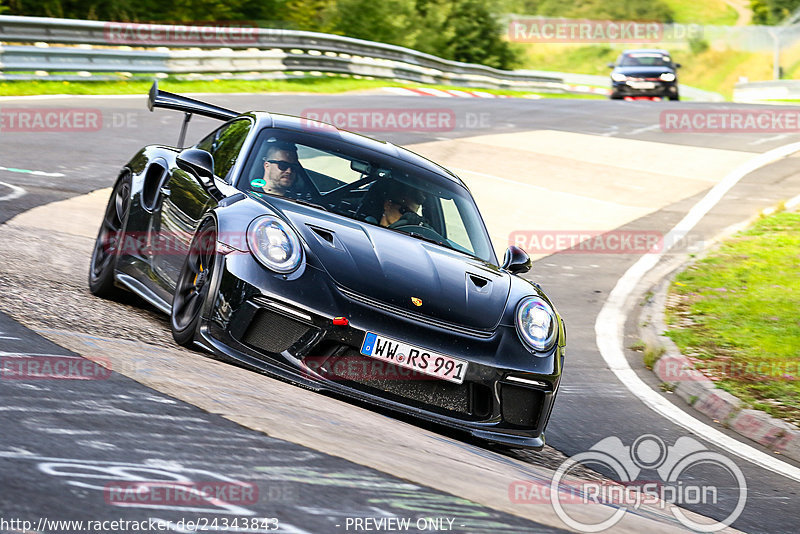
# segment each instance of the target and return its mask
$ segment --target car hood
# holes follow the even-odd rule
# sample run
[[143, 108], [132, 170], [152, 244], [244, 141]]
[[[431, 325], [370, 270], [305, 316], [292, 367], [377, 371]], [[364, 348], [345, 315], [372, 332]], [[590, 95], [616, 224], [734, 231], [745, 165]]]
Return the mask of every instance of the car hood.
[[654, 67], [634, 66], [628, 67], [616, 67], [613, 71], [623, 74], [627, 76], [645, 78], [657, 78], [664, 73], [676, 73], [673, 69], [663, 66]]
[[395, 231], [297, 205], [282, 211], [338, 286], [372, 300], [409, 312], [471, 329], [490, 330], [497, 326], [505, 309], [511, 285], [510, 275], [492, 264]]

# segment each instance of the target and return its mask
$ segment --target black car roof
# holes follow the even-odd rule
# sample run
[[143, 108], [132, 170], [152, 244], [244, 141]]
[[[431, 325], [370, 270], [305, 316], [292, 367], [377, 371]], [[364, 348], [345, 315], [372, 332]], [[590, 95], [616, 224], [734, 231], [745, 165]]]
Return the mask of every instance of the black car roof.
[[[352, 144], [387, 156], [396, 158], [442, 176], [467, 189], [463, 181], [453, 173], [447, 169], [411, 151], [388, 142], [374, 139], [364, 135], [340, 129], [332, 125], [327, 125], [331, 127], [313, 129], [313, 134], [346, 143]], [[261, 111], [254, 111], [243, 114], [255, 118], [258, 131], [264, 128], [278, 128], [305, 133], [309, 133], [309, 119], [293, 116]]]
[[628, 55], [638, 53], [653, 53], [657, 54], [670, 55], [668, 51], [663, 49], [633, 49], [631, 50], [626, 50], [621, 53], [624, 55]]

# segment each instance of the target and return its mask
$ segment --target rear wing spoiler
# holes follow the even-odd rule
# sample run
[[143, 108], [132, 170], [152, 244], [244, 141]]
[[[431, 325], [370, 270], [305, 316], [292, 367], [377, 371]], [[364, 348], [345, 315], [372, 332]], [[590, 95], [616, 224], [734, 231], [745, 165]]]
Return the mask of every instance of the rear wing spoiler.
[[178, 147], [182, 148], [184, 141], [187, 128], [193, 114], [196, 114], [219, 120], [225, 121], [230, 120], [240, 115], [240, 113], [224, 108], [172, 93], [164, 91], [158, 89], [158, 82], [155, 80], [149, 92], [147, 107], [152, 112], [156, 108], [162, 108], [175, 110], [184, 112], [185, 115], [178, 142]]

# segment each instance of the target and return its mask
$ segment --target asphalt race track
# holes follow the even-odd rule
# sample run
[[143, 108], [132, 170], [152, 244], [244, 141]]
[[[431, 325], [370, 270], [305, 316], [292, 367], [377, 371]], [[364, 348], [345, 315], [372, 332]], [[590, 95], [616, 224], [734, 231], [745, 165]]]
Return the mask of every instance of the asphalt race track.
[[[618, 280], [640, 255], [635, 253], [530, 251], [537, 260], [528, 276], [541, 284], [557, 305], [568, 327], [568, 350], [563, 381], [542, 453], [497, 450], [462, 441], [460, 436], [268, 379], [173, 345], [165, 320], [142, 303], [114, 304], [91, 297], [85, 286], [89, 250], [107, 193], [84, 195], [111, 186], [121, 165], [144, 144], [175, 144], [182, 115], [171, 111], [146, 112], [143, 97], [0, 99], [0, 111], [24, 108], [84, 108], [100, 112], [103, 124], [95, 132], [0, 132], [0, 356], [6, 358], [45, 357], [105, 359], [115, 371], [98, 380], [0, 380], [0, 517], [64, 520], [129, 519], [152, 520], [177, 532], [191, 531], [180, 520], [242, 516], [263, 520], [247, 524], [246, 532], [269, 532], [275, 517], [282, 532], [360, 532], [353, 518], [397, 518], [441, 520], [430, 529], [463, 532], [545, 532], [571, 530], [547, 505], [513, 502], [507, 488], [517, 480], [545, 480], [565, 457], [585, 452], [601, 440], [614, 435], [628, 446], [645, 433], [657, 436], [669, 446], [688, 436], [736, 463], [747, 481], [747, 502], [732, 528], [747, 532], [797, 532], [800, 480], [761, 467], [658, 415], [621, 384], [597, 351], [595, 319]], [[539, 230], [553, 233], [586, 231], [667, 232], [720, 180], [756, 155], [799, 140], [797, 135], [752, 133], [680, 134], [661, 131], [659, 120], [662, 110], [732, 108], [733, 104], [408, 97], [372, 93], [368, 95], [212, 95], [202, 98], [236, 110], [263, 109], [297, 115], [308, 109], [439, 109], [456, 117], [454, 127], [427, 131], [387, 131], [373, 134], [412, 149], [454, 169], [472, 189], [498, 250]], [[788, 156], [746, 175], [692, 231], [684, 252], [779, 201], [800, 195], [800, 157]], [[180, 506], [109, 502], [108, 485], [147, 477], [168, 481], [205, 480], [257, 490], [257, 501], [204, 502], [184, 511]], [[686, 530], [669, 512], [645, 507], [628, 513], [616, 530], [664, 532]], [[715, 503], [682, 504], [685, 509], [722, 521], [733, 509], [729, 498]], [[694, 477], [730, 496], [732, 479], [716, 471], [700, 469]], [[626, 353], [638, 375], [671, 402], [635, 351]], [[193, 143], [215, 126], [215, 120], [194, 118], [187, 139]], [[636, 342], [636, 313], [628, 315], [624, 344]], [[694, 417], [727, 433], [721, 426], [694, 413]], [[21, 528], [0, 525], [0, 532], [21, 532]], [[40, 526], [40, 533], [66, 530]]]

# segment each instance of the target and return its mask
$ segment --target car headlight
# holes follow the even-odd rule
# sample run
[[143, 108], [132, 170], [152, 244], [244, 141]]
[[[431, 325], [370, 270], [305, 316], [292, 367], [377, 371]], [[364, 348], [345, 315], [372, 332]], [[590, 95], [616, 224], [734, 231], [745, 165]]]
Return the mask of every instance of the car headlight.
[[671, 82], [675, 80], [676, 78], [675, 74], [667, 72], [668, 73], [662, 73], [659, 78], [663, 81], [667, 82]]
[[271, 216], [263, 216], [254, 220], [249, 226], [247, 239], [250, 250], [260, 263], [269, 269], [279, 273], [288, 273], [296, 270], [302, 259], [303, 253], [299, 238], [296, 233], [278, 218]]
[[516, 314], [516, 325], [520, 336], [524, 343], [534, 350], [540, 352], [550, 351], [556, 340], [558, 331], [557, 319], [551, 306], [541, 298], [532, 296], [521, 300], [517, 307]]
[[612, 80], [618, 82], [622, 82], [627, 80], [627, 76], [623, 74], [616, 72], [612, 72], [611, 75]]

